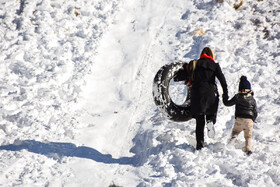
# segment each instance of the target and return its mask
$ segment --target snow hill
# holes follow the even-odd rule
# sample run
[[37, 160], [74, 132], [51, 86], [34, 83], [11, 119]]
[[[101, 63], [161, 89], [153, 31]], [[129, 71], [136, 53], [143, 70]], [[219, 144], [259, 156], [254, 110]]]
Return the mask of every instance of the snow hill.
[[[0, 186], [6, 187], [15, 186], [65, 186], [69, 187], [84, 186], [104, 187], [114, 184], [120, 186], [167, 186], [249, 186], [280, 186], [280, 119], [279, 115], [280, 99], [279, 93], [280, 67], [280, 0], [265, 1], [261, 0], [132, 0], [0, 0]], [[242, 150], [245, 141], [241, 133], [234, 145], [228, 145], [228, 141], [234, 121], [234, 107], [225, 107], [220, 101], [216, 129], [216, 139], [206, 138], [206, 147], [199, 151], [195, 151], [195, 120], [179, 123], [167, 120], [154, 104], [152, 96], [152, 84], [155, 74], [163, 65], [176, 61], [188, 62], [199, 57], [201, 50], [207, 45], [216, 52], [216, 61], [219, 62], [228, 84], [230, 98], [236, 93], [240, 76], [245, 74], [251, 83], [258, 106], [259, 116], [254, 127], [252, 144], [254, 153], [248, 158]], [[171, 97], [178, 102], [183, 100], [186, 89], [182, 83], [172, 83]], [[219, 85], [220, 95], [222, 91]]]

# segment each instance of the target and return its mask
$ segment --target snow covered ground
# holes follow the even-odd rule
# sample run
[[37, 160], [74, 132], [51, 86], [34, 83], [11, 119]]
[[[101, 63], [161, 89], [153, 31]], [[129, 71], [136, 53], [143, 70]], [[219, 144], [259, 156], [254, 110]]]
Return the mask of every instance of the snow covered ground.
[[[242, 5], [240, 0], [191, 0], [187, 1], [181, 0], [93, 0], [0, 0], [0, 186], [107, 186], [114, 184], [121, 186], [267, 186], [280, 186], [280, 119], [279, 115], [280, 99], [279, 93], [280, 67], [280, 1], [244, 0]], [[216, 127], [216, 139], [206, 138], [206, 147], [199, 151], [195, 151], [195, 120], [179, 123], [167, 120], [158, 110], [153, 101], [152, 94], [152, 82], [157, 71], [165, 64], [180, 60], [187, 62], [198, 57], [204, 46], [210, 46], [214, 51], [228, 83], [230, 97], [236, 93], [240, 75], [246, 75], [252, 84], [258, 106], [259, 116], [253, 130], [253, 154], [248, 158], [242, 150], [245, 141], [241, 133], [234, 145], [227, 145], [234, 119], [234, 107], [226, 107], [220, 102]], [[185, 87], [177, 84], [172, 96], [174, 100], [182, 100]]]

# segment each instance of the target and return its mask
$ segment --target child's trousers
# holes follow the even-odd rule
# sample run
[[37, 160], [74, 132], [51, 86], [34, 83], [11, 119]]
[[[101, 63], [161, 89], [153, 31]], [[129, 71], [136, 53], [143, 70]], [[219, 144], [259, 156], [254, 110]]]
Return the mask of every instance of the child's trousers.
[[232, 138], [236, 138], [241, 131], [244, 131], [245, 144], [246, 152], [251, 151], [251, 143], [253, 127], [253, 120], [248, 118], [236, 118], [235, 121], [234, 126], [232, 130]]

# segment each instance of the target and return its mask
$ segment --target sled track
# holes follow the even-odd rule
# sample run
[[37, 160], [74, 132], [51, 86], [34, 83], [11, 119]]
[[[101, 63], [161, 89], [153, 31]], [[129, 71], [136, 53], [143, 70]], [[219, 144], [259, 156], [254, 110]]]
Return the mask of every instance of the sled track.
[[[165, 16], [162, 21], [157, 28], [157, 30], [152, 38], [147, 45], [147, 46], [139, 59], [137, 64], [141, 64], [137, 72], [137, 76], [135, 78], [135, 83], [137, 86], [135, 93], [137, 94], [133, 100], [134, 105], [128, 109], [132, 114], [129, 121], [129, 125], [125, 134], [127, 140], [131, 140], [133, 138], [133, 142], [137, 144], [132, 149], [136, 151], [135, 153], [139, 157], [139, 161], [138, 165], [142, 165], [146, 161], [149, 150], [142, 150], [146, 148], [151, 147], [151, 142], [153, 137], [153, 133], [149, 131], [148, 133], [145, 129], [145, 126], [150, 125], [151, 121], [150, 122], [151, 118], [147, 119], [147, 116], [145, 115], [149, 109], [153, 109], [154, 103], [151, 103], [151, 100], [145, 98], [151, 98], [152, 94], [152, 77], [150, 83], [144, 82], [146, 76], [150, 74], [150, 68], [154, 63], [152, 62], [153, 58], [153, 49], [160, 43], [158, 39], [162, 30], [166, 20], [166, 16]], [[170, 10], [174, 5], [174, 2], [172, 2], [167, 6], [170, 7], [166, 11], [165, 15], [167, 15]], [[145, 111], [141, 111], [143, 104], [149, 108]], [[138, 152], [137, 146], [141, 146], [142, 151]], [[136, 143], [140, 140], [143, 144], [139, 145]], [[117, 168], [116, 172], [119, 170]]]

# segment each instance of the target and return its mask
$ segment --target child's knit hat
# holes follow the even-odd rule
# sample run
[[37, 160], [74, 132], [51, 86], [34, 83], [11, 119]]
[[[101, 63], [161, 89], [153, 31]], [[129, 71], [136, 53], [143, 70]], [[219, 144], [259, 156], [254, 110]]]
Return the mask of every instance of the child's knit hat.
[[246, 76], [241, 76], [239, 86], [239, 91], [247, 89], [251, 90], [251, 85], [249, 81], [248, 81]]

